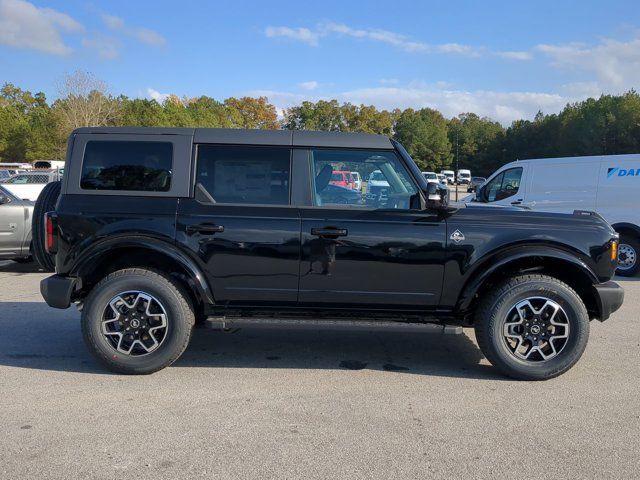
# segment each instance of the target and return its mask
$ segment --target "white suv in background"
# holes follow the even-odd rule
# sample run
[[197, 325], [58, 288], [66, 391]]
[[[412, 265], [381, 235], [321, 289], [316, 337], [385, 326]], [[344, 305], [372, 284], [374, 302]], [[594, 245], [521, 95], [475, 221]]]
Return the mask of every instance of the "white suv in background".
[[434, 172], [423, 171], [422, 174], [427, 181], [427, 182], [434, 183], [440, 183], [440, 182], [436, 173]]

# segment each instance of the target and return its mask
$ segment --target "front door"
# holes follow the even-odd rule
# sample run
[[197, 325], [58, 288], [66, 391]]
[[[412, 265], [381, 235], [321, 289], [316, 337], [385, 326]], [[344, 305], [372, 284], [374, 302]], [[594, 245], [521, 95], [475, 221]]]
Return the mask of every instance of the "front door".
[[261, 306], [295, 304], [297, 300], [300, 253], [300, 220], [298, 210], [291, 206], [290, 195], [291, 149], [282, 147], [254, 147], [199, 145], [197, 149], [197, 166], [195, 174], [195, 198], [180, 200], [178, 214], [177, 241], [186, 245], [202, 261], [217, 304], [223, 306]]
[[[301, 209], [302, 225], [302, 251], [299, 302], [301, 306], [321, 307], [325, 305], [363, 309], [428, 309], [437, 305], [441, 296], [446, 233], [446, 223], [436, 212], [420, 210], [418, 188], [406, 167], [394, 151], [331, 150], [317, 149], [311, 151], [310, 158], [313, 189], [313, 206]], [[374, 179], [363, 183], [361, 189], [347, 188], [331, 184], [332, 172], [342, 170], [357, 171], [363, 179]]]

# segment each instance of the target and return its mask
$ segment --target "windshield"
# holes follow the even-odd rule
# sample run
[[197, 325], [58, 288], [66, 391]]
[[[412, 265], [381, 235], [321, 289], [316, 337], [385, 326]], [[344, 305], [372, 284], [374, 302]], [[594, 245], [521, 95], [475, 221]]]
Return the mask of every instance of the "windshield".
[[423, 173], [424, 177], [429, 180], [437, 180], [437, 177], [435, 173]]
[[386, 179], [380, 171], [376, 171], [371, 174], [370, 179], [372, 181], [383, 181]]

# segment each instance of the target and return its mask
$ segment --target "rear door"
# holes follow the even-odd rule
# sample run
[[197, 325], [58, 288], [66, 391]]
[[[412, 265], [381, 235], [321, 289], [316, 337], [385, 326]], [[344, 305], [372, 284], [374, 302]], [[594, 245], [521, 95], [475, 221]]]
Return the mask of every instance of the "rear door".
[[300, 253], [300, 217], [297, 209], [291, 205], [292, 148], [283, 146], [242, 146], [202, 144], [197, 146], [193, 198], [180, 199], [178, 211], [177, 241], [185, 245], [203, 264], [214, 294], [216, 304], [230, 306], [293, 305], [297, 302]]
[[[441, 295], [446, 228], [444, 217], [434, 212], [420, 209], [420, 195], [418, 187], [402, 160], [393, 150], [374, 151], [338, 149], [311, 149], [310, 154], [310, 170], [313, 197], [309, 207], [301, 209], [302, 221], [302, 257], [300, 271], [299, 305], [309, 307], [334, 307], [368, 309], [428, 309], [437, 305]], [[370, 178], [372, 172], [381, 172], [387, 186], [370, 189], [365, 185], [358, 191], [330, 184], [332, 172], [338, 170], [359, 171], [361, 178]]]
[[20, 202], [14, 200], [10, 200], [0, 205], [0, 254], [7, 255], [15, 254], [20, 255], [25, 233], [25, 225], [28, 213], [24, 207]]

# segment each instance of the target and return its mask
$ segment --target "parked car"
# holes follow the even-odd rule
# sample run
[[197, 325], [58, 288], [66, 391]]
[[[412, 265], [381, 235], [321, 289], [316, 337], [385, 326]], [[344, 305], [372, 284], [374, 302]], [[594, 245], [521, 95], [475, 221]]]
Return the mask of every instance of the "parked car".
[[22, 200], [14, 195], [7, 189], [0, 185], [0, 259], [10, 259], [21, 263], [30, 261], [31, 227], [31, 222], [34, 206], [33, 202]]
[[468, 185], [467, 191], [468, 193], [472, 193], [476, 191], [481, 185], [485, 183], [486, 179], [485, 177], [471, 177], [471, 180]]
[[346, 188], [351, 189], [355, 189], [355, 181], [350, 171], [333, 171], [330, 183], [332, 185], [340, 186]]
[[388, 190], [390, 186], [388, 182], [385, 177], [380, 170], [374, 170], [370, 175], [368, 179], [367, 186], [367, 194], [376, 195], [384, 194]]
[[359, 172], [355, 171], [353, 171], [349, 173], [351, 173], [354, 183], [355, 189], [361, 191], [362, 189], [362, 179]]
[[459, 169], [457, 175], [457, 183], [465, 185], [470, 183], [471, 179], [471, 171], [467, 169]]
[[438, 173], [436, 175], [441, 185], [446, 187], [448, 184], [447, 178], [444, 174]]
[[436, 183], [440, 183], [437, 176], [435, 172], [431, 172], [423, 171], [422, 174], [427, 181], [427, 182]]
[[59, 180], [63, 177], [59, 171], [35, 170], [18, 174], [1, 182], [4, 187], [14, 195], [19, 198], [32, 201], [36, 201], [40, 193], [46, 184], [50, 182]]
[[495, 172], [477, 192], [474, 201], [503, 205], [522, 205], [538, 211], [565, 213], [581, 210], [595, 211], [604, 217], [620, 235], [618, 275], [635, 276], [640, 270], [640, 209], [637, 204], [640, 197], [640, 154], [622, 155], [574, 157], [524, 160], [506, 164]]
[[455, 184], [455, 175], [453, 170], [442, 170], [441, 173], [442, 174], [445, 176], [449, 185]]
[[[616, 268], [617, 234], [598, 214], [551, 214], [518, 208], [448, 204], [443, 187], [427, 182], [403, 146], [385, 136], [331, 132], [146, 128], [83, 128], [73, 132], [63, 181], [59, 195], [44, 198], [55, 188], [47, 186], [36, 206], [46, 226], [42, 244], [55, 256], [56, 274], [41, 281], [41, 293], [50, 307], [67, 308], [73, 302], [82, 303], [81, 324], [86, 345], [103, 364], [116, 372], [142, 374], [160, 370], [178, 359], [188, 344], [196, 321], [233, 324], [311, 322], [315, 324], [435, 325], [459, 332], [462, 326], [474, 326], [478, 343], [487, 359], [504, 373], [519, 379], [546, 379], [562, 374], [577, 362], [586, 347], [590, 319], [606, 320], [623, 303], [623, 290], [610, 280]], [[346, 164], [350, 171], [376, 168], [371, 181], [387, 184], [386, 196], [369, 196], [365, 204], [324, 205], [325, 188], [348, 190], [330, 183], [332, 172]]]

